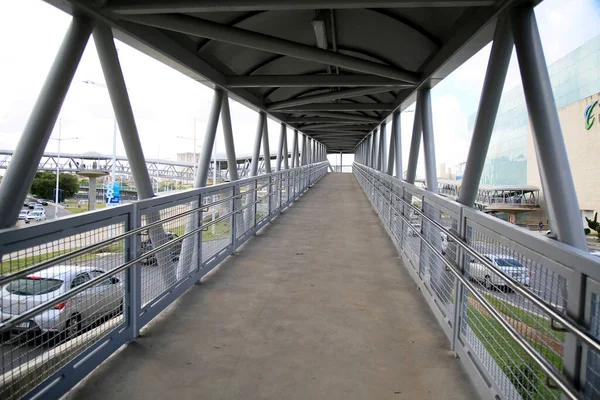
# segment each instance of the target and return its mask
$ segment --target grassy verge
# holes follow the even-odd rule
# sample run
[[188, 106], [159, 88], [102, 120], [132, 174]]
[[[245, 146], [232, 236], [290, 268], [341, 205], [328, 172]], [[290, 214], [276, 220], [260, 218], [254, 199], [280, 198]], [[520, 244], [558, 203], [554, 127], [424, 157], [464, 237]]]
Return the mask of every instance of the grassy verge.
[[[229, 220], [225, 219], [214, 224], [214, 235], [213, 232], [213, 227], [208, 225], [207, 230], [202, 232], [202, 239], [205, 241], [220, 239], [228, 237], [230, 233], [230, 229]], [[185, 232], [185, 225], [181, 225], [173, 228], [165, 228], [168, 230], [181, 237]]]
[[[75, 214], [87, 212], [88, 210], [88, 204], [82, 204], [81, 207], [77, 207], [78, 202], [74, 201], [66, 201], [65, 204], [67, 206], [65, 209]], [[106, 207], [106, 203], [97, 203], [96, 205], [96, 209], [101, 209]]]
[[[3, 261], [0, 265], [0, 272], [4, 275], [17, 272], [23, 269], [70, 252], [77, 250], [75, 249], [65, 249], [67, 250], [62, 250], [40, 254], [22, 257]], [[96, 254], [85, 254], [70, 260], [73, 261], [86, 261], [94, 258]]]
[[[548, 388], [545, 383], [547, 376], [540, 370], [492, 317], [474, 307], [468, 307], [467, 320], [469, 325], [489, 353], [523, 398], [530, 399], [555, 399], [560, 397], [560, 391]], [[562, 367], [562, 362], [558, 359], [548, 359], [559, 371]], [[541, 354], [545, 353], [538, 343], [530, 342]]]

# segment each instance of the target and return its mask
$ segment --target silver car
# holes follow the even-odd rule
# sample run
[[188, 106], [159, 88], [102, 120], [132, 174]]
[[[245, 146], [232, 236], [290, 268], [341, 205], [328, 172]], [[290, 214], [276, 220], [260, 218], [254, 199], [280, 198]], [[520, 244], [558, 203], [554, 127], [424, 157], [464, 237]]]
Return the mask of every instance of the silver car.
[[[15, 335], [27, 334], [63, 333], [66, 338], [72, 338], [76, 336], [86, 327], [103, 317], [117, 314], [122, 311], [124, 294], [123, 285], [117, 277], [111, 277], [63, 302], [58, 304], [53, 308], [42, 312], [36, 315], [30, 320], [19, 323], [11, 333]], [[0, 301], [1, 305], [0, 317], [4, 321], [19, 315], [36, 306], [44, 303], [106, 272], [102, 269], [89, 267], [75, 266], [55, 266], [12, 282], [2, 288]]]
[[[502, 255], [488, 254], [484, 255], [497, 269], [502, 271], [524, 286], [530, 286], [531, 272], [516, 259]], [[471, 278], [480, 282], [488, 289], [500, 288], [505, 289], [508, 287], [506, 282], [498, 276], [490, 271], [486, 266], [472, 259], [469, 264], [469, 270]]]

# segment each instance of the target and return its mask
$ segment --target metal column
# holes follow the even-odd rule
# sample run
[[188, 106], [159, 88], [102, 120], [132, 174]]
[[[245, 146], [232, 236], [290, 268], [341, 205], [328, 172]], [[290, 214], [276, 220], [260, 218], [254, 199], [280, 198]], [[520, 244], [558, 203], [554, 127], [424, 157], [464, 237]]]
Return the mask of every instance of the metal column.
[[286, 128], [284, 123], [281, 123], [281, 129], [280, 129], [278, 145], [276, 161], [276, 169], [275, 169], [277, 172], [281, 170], [283, 148], [284, 142], [284, 136]]
[[373, 151], [373, 147], [374, 135], [372, 131], [367, 140], [367, 155], [366, 153], [367, 161], [367, 166], [371, 168], [373, 168], [373, 155], [374, 157]]
[[[546, 197], [552, 228], [557, 240], [583, 250], [587, 251], [587, 243], [582, 227], [580, 211], [554, 98], [533, 8], [528, 5], [510, 10], [510, 19], [529, 117], [532, 129], [532, 134], [544, 195]], [[580, 388], [587, 370], [582, 367], [582, 346], [573, 334], [568, 333], [565, 338], [563, 354], [563, 371], [576, 388]], [[576, 321], [581, 321], [585, 313], [586, 301], [585, 278], [582, 273], [577, 273], [568, 278], [561, 288], [564, 292], [568, 288], [567, 314]]]
[[235, 152], [235, 148], [231, 120], [228, 98], [228, 94], [224, 92], [222, 99], [221, 114], [221, 118], [228, 165], [229, 175], [230, 181], [237, 181], [239, 178], [237, 168], [237, 160]]
[[421, 141], [422, 122], [421, 115], [421, 104], [419, 96], [417, 98], [414, 114], [414, 119], [413, 130], [411, 140], [407, 170], [406, 182], [414, 185]]
[[269, 174], [270, 172], [271, 174], [271, 158], [269, 146], [268, 128], [268, 124], [266, 118], [265, 121], [263, 125], [263, 136], [262, 140], [263, 148], [263, 156], [265, 167], [265, 173]]
[[431, 95], [430, 89], [426, 89], [419, 91], [418, 97], [421, 96], [422, 105], [421, 107], [422, 125], [423, 141], [425, 164], [427, 190], [437, 193], [438, 189], [437, 180], [437, 167], [436, 163], [435, 150], [433, 126], [432, 114]]
[[288, 168], [289, 170], [289, 160], [288, 162], [289, 154], [287, 138], [287, 130], [284, 130], [283, 141], [283, 153], [282, 151], [283, 157], [283, 168], [287, 170]]
[[387, 164], [387, 157], [386, 159], [387, 154], [386, 143], [387, 137], [386, 125], [384, 121], [381, 125], [380, 130], [380, 168], [379, 170], [383, 172], [386, 170]]
[[292, 150], [292, 168], [296, 168], [300, 166], [299, 156], [298, 139], [298, 130], [294, 129], [293, 137]]
[[252, 177], [257, 175], [260, 155], [260, 150], [263, 128], [266, 123], [266, 116], [264, 112], [259, 112], [259, 118], [257, 124], [257, 130], [255, 135], [255, 139], [251, 164], [250, 175]]
[[81, 16], [77, 16], [73, 18], [49, 72], [21, 136], [0, 188], [0, 228], [8, 228], [14, 225], [18, 218], [24, 200], [30, 188], [45, 148], [47, 144], [76, 70], [93, 28], [93, 21]]
[[528, 112], [531, 122], [533, 139], [536, 149], [540, 174], [546, 178], [542, 180], [544, 194], [547, 200], [548, 208], [554, 220], [552, 227], [559, 241], [587, 251], [587, 244], [581, 224], [581, 216], [563, 137], [544, 56], [533, 7], [516, 7], [510, 12], [511, 23]]
[[301, 154], [301, 164], [299, 165], [303, 166], [307, 165], [306, 149], [307, 147], [307, 139], [306, 135], [302, 134], [302, 138], [301, 149], [302, 149]]
[[393, 114], [392, 131], [394, 137], [395, 147], [395, 169], [396, 167], [395, 177], [399, 179], [403, 179], [402, 151], [402, 147], [401, 142], [402, 142], [401, 131], [401, 112], [396, 112]]
[[470, 207], [474, 205], [493, 129], [495, 122], [513, 46], [513, 42], [508, 17], [503, 17], [498, 20], [495, 31], [492, 48], [490, 55], [474, 129], [459, 195], [458, 202]]
[[312, 138], [308, 137], [307, 140], [307, 152], [306, 150], [307, 156], [307, 163], [308, 165], [312, 164]]
[[378, 150], [379, 146], [378, 141], [378, 135], [377, 137], [378, 130], [379, 129], [375, 128], [372, 133], [371, 155], [371, 168], [378, 169]]
[[[215, 88], [206, 131], [204, 138], [198, 166], [198, 172], [194, 186], [198, 188], [206, 186], [207, 179], [214, 146], [217, 128], [224, 95], [223, 89]], [[216, 168], [215, 164], [212, 168]], [[217, 184], [214, 181], [213, 185]]]
[[[395, 158], [396, 142], [396, 135], [397, 127], [392, 119], [392, 127], [390, 136], [389, 151], [387, 166], [387, 174], [391, 176], [393, 175]], [[399, 113], [394, 113], [394, 116]]]

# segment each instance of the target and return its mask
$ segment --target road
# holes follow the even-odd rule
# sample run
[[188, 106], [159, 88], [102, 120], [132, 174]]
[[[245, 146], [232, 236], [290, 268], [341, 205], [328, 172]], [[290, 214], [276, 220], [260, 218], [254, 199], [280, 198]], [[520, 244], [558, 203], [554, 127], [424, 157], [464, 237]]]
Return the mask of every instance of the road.
[[[16, 338], [4, 340], [0, 343], [0, 353], [1, 357], [0, 368], [0, 374], [3, 374], [24, 363], [34, 359], [52, 348], [51, 343], [35, 343], [31, 340], [25, 341], [17, 341]], [[142, 297], [142, 304], [147, 303], [162, 293], [165, 289], [162, 271], [158, 265], [141, 265]], [[109, 254], [105, 255], [98, 255], [92, 259], [81, 263], [81, 265], [108, 270], [115, 268], [124, 262], [124, 256], [117, 254]], [[218, 249], [222, 249], [228, 245], [230, 239], [218, 239], [213, 241], [204, 242], [204, 247], [205, 258], [215, 253]], [[124, 273], [117, 275], [124, 282]]]
[[[55, 218], [55, 208], [53, 203], [49, 203], [49, 205], [44, 207], [45, 212], [47, 220], [51, 220]], [[58, 216], [59, 218], [71, 215], [73, 214], [69, 211], [58, 206]], [[19, 220], [16, 226], [21, 227], [29, 226], [40, 223], [33, 220], [27, 224], [23, 221]], [[26, 207], [21, 208], [26, 211], [34, 211]]]

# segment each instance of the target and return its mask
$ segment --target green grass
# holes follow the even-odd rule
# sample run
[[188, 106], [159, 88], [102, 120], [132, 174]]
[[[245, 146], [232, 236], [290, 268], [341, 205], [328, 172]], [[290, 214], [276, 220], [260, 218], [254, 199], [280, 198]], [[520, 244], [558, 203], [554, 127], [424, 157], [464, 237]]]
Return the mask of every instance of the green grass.
[[[68, 249], [66, 250], [62, 250], [35, 255], [22, 257], [3, 261], [0, 265], [0, 271], [3, 275], [17, 272], [23, 269], [62, 255], [77, 250], [75, 249]], [[85, 254], [71, 260], [82, 261], [86, 261], [94, 258], [96, 254]]]
[[[88, 204], [82, 204], [81, 207], [77, 207], [78, 202], [76, 201], [66, 201], [64, 205], [69, 206], [64, 209], [74, 214], [83, 213], [88, 211], [87, 206], [88, 208]], [[96, 205], [96, 209], [101, 209], [106, 207], [106, 203], [97, 203]]]
[[[202, 231], [202, 239], [205, 241], [220, 239], [228, 237], [230, 234], [230, 229], [229, 220], [225, 219], [214, 224], [214, 228], [215, 234], [212, 233], [212, 226], [208, 226], [206, 231]], [[164, 228], [174, 233], [179, 236], [182, 236], [185, 232], [185, 224], [177, 227], [171, 228]], [[206, 223], [209, 221], [205, 221], [205, 225]]]
[[[469, 325], [492, 357], [515, 387], [521, 396], [526, 399], [555, 399], [560, 397], [560, 391], [548, 388], [545, 383], [546, 376], [529, 358], [517, 344], [492, 317], [483, 313], [472, 307], [468, 307], [467, 318]], [[562, 367], [561, 360], [548, 360], [560, 371]], [[539, 351], [544, 349], [538, 343], [530, 342]], [[540, 352], [545, 355], [545, 350]]]
[[508, 302], [486, 293], [481, 294], [498, 310], [509, 317], [520, 321], [541, 333], [548, 333], [552, 332], [558, 341], [564, 341], [565, 337], [565, 332], [555, 331], [551, 329], [551, 324], [550, 320], [542, 316], [523, 309]]

